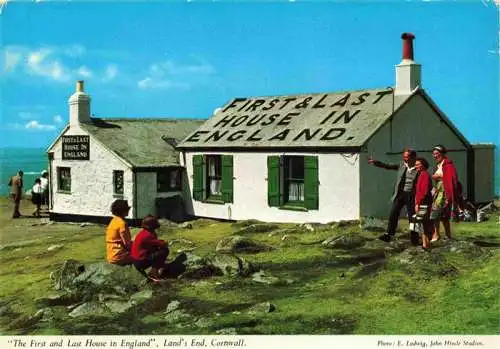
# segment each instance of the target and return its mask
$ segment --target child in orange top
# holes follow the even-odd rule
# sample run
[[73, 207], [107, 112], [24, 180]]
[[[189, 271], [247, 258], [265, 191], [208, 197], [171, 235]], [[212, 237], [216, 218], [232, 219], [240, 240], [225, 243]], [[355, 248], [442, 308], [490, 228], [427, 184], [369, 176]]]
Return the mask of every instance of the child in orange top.
[[112, 214], [114, 215], [106, 230], [106, 247], [107, 261], [112, 264], [125, 265], [132, 264], [132, 259], [129, 254], [132, 244], [131, 235], [127, 224], [125, 218], [128, 214], [130, 208], [127, 201], [118, 199], [114, 201], [111, 207]]
[[156, 282], [161, 277], [165, 267], [165, 261], [169, 253], [168, 245], [167, 241], [159, 239], [156, 233], [156, 229], [161, 227], [156, 217], [149, 215], [144, 218], [142, 224], [143, 229], [136, 236], [132, 246], [131, 255], [134, 261], [135, 266], [141, 273], [145, 274], [144, 270], [150, 267], [152, 268], [149, 277], [149, 278]]

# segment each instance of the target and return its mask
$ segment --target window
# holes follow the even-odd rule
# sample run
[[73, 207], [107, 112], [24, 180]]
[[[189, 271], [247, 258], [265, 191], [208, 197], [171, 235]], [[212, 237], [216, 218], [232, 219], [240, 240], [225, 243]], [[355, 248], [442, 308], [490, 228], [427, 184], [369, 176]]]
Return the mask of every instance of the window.
[[268, 185], [268, 205], [272, 207], [292, 208], [297, 207], [301, 209], [318, 209], [319, 203], [318, 157], [314, 156], [268, 156], [267, 160], [268, 170], [268, 175], [267, 179]]
[[230, 155], [193, 155], [193, 199], [197, 201], [205, 201], [215, 203], [228, 203], [233, 202], [233, 157]]
[[159, 170], [156, 172], [157, 184], [157, 192], [161, 192], [180, 191], [182, 188], [182, 183], [181, 168], [165, 168]]
[[222, 170], [221, 155], [212, 155], [207, 157], [206, 164], [207, 181], [206, 179], [206, 189], [208, 198], [222, 196]]
[[71, 168], [67, 167], [57, 167], [57, 169], [58, 191], [67, 192], [71, 192]]
[[113, 179], [114, 195], [123, 195], [124, 193], [124, 172], [119, 170], [115, 170], [114, 172], [113, 170]]

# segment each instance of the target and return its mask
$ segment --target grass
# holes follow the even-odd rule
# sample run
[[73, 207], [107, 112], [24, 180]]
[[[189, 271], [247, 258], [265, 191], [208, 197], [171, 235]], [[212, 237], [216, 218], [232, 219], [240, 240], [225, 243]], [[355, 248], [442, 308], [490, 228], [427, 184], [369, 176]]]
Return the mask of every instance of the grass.
[[[499, 217], [496, 213], [487, 222], [453, 224], [453, 232], [456, 239], [476, 243], [481, 254], [456, 253], [445, 249], [446, 243], [440, 242], [431, 254], [436, 260], [408, 265], [397, 262], [396, 254], [384, 260], [381, 248], [327, 249], [320, 242], [333, 235], [359, 233], [368, 239], [376, 239], [378, 232], [359, 232], [359, 227], [351, 226], [298, 233], [288, 230], [292, 225], [282, 223], [273, 231], [247, 233], [243, 234], [274, 249], [270, 251], [240, 255], [268, 273], [279, 278], [280, 282], [270, 285], [257, 283], [248, 278], [215, 277], [198, 282], [180, 279], [172, 282], [155, 306], [120, 318], [95, 317], [91, 319], [69, 320], [62, 324], [40, 323], [33, 327], [6, 332], [14, 334], [194, 334], [213, 334], [219, 329], [233, 327], [242, 334], [497, 334], [499, 330], [500, 298], [498, 293], [500, 256], [498, 248], [500, 244]], [[48, 276], [55, 266], [67, 259], [75, 259], [86, 264], [104, 260], [104, 227], [96, 225], [82, 227], [68, 224], [39, 225], [36, 218], [10, 219], [11, 207], [6, 199], [0, 199], [0, 299], [10, 305], [12, 313], [0, 313], [0, 327], [4, 327], [18, 316], [34, 314], [37, 310], [35, 299], [55, 294]], [[175, 242], [172, 246], [173, 258], [182, 248], [195, 247], [194, 253], [201, 256], [214, 251], [219, 239], [238, 232], [239, 226], [208, 220], [193, 221], [193, 229], [162, 227], [159, 232], [160, 237]], [[172, 299], [180, 300], [195, 318], [210, 318], [209, 326], [200, 328], [180, 327], [167, 323], [161, 315]], [[259, 302], [270, 302], [276, 306], [276, 311], [267, 314], [251, 315], [246, 309]], [[23, 202], [22, 212], [29, 212], [31, 205]], [[63, 245], [61, 249], [47, 250], [52, 245]], [[406, 223], [401, 221], [401, 230], [406, 229]], [[407, 239], [401, 232], [400, 239]]]

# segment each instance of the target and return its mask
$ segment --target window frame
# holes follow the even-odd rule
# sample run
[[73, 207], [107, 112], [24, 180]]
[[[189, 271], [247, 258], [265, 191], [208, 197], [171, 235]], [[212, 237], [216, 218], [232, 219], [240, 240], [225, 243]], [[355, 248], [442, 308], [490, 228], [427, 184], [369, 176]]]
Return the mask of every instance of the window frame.
[[[182, 191], [182, 167], [168, 167], [166, 168], [161, 168], [156, 170], [156, 193], [162, 193], [177, 192]], [[173, 172], [177, 172], [177, 178], [175, 184], [175, 186], [171, 186], [172, 180], [172, 176], [171, 178]], [[159, 182], [164, 179], [162, 178], [166, 178], [166, 182]]]
[[[58, 166], [56, 169], [57, 177], [57, 192], [60, 193], [71, 194], [71, 167], [62, 166]], [[69, 175], [69, 176], [63, 180], [62, 176], [62, 172], [67, 170]], [[63, 188], [63, 184], [64, 182], [65, 184], [69, 177], [69, 189]]]
[[[205, 155], [204, 183], [206, 195], [206, 200], [214, 200], [223, 201], [222, 184], [223, 178], [223, 174], [222, 155], [218, 154], [212, 154], [208, 155]], [[210, 184], [212, 179], [220, 181], [220, 194], [212, 194], [210, 188]], [[216, 159], [216, 165], [215, 170], [216, 174], [212, 176], [209, 169], [211, 159]], [[220, 172], [217, 175], [217, 170]]]
[[[294, 206], [305, 207], [305, 157], [300, 155], [285, 155], [281, 157], [283, 162], [282, 171], [280, 175], [283, 179], [283, 206]], [[302, 183], [302, 192], [303, 200], [290, 200], [289, 198], [290, 194], [289, 191], [291, 183]], [[300, 158], [302, 165], [302, 178], [292, 178], [293, 164], [294, 160], [298, 161]]]
[[[113, 188], [113, 196], [119, 197], [123, 197], [124, 195], [124, 171], [122, 170], [113, 170], [112, 174]], [[117, 192], [117, 175], [121, 174], [121, 192]]]

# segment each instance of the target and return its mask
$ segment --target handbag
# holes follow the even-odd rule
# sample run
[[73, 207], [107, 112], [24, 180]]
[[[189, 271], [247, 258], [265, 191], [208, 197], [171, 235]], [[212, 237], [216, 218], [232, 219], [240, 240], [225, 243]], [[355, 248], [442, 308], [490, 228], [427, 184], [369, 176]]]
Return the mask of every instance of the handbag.
[[420, 204], [419, 209], [415, 214], [415, 220], [418, 221], [422, 221], [427, 218], [428, 205], [421, 205]]

